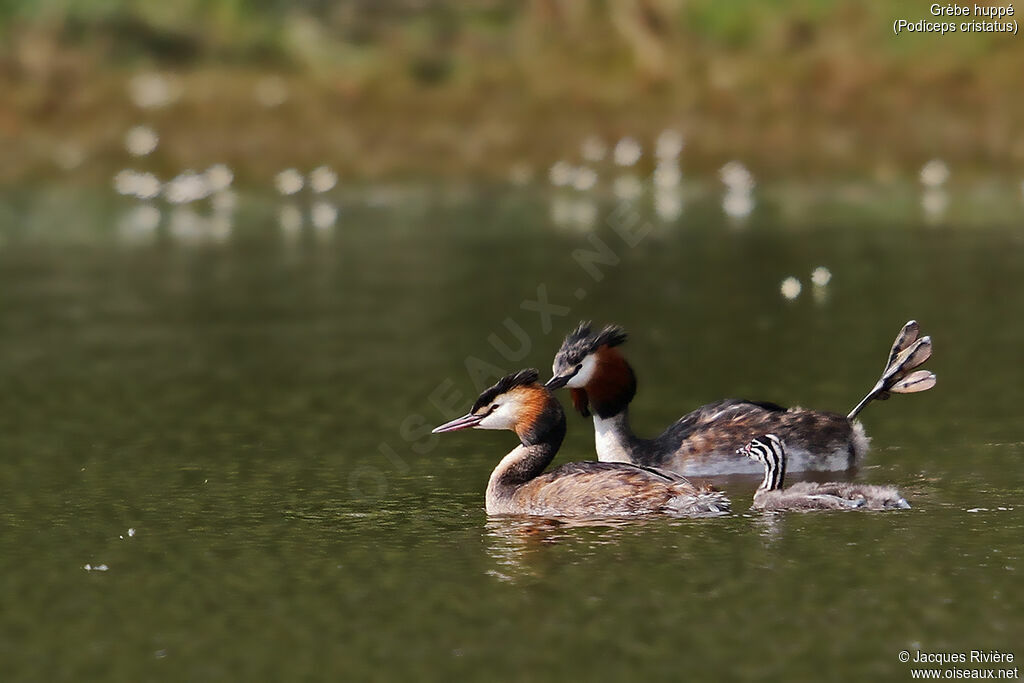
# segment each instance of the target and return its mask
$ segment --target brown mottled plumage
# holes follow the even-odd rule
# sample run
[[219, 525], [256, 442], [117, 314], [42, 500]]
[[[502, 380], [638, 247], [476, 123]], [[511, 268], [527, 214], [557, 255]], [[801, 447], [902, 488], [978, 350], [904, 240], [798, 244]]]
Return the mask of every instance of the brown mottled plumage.
[[861, 424], [852, 419], [869, 401], [887, 398], [889, 394], [922, 391], [935, 385], [934, 375], [923, 371], [909, 373], [931, 356], [931, 338], [920, 338], [916, 321], [907, 322], [894, 344], [882, 378], [847, 418], [835, 413], [783, 407], [773, 403], [727, 399], [702, 406], [668, 427], [663, 434], [650, 440], [635, 436], [630, 426], [628, 408], [636, 392], [636, 377], [618, 347], [628, 338], [622, 328], [612, 325], [592, 333], [589, 323], [583, 323], [567, 337], [556, 356], [549, 388], [569, 387], [577, 410], [584, 416], [593, 415], [598, 456], [601, 461], [633, 463], [659, 467], [689, 475], [707, 476], [738, 472], [756, 472], [758, 467], [747, 459], [736, 455], [736, 450], [761, 433], [778, 433], [789, 445], [791, 470], [838, 470], [850, 468], [866, 453], [869, 443]]
[[522, 442], [501, 460], [489, 479], [486, 495], [486, 509], [489, 514], [520, 514], [553, 517], [587, 517], [662, 514], [681, 516], [719, 515], [729, 511], [729, 501], [725, 495], [706, 486], [697, 487], [679, 474], [631, 464], [591, 462], [569, 463], [544, 473], [562, 442], [566, 425], [561, 405], [546, 388], [536, 383], [537, 370], [525, 370], [504, 378], [481, 395], [470, 413], [436, 428], [435, 433], [470, 428], [514, 430]]
[[767, 511], [798, 510], [849, 510], [854, 509], [877, 510], [908, 509], [910, 505], [895, 487], [839, 482], [822, 483], [800, 482], [788, 488], [783, 488], [786, 466], [786, 455], [784, 443], [777, 435], [769, 434], [752, 440], [749, 444], [738, 450], [738, 454], [749, 458], [761, 464], [765, 472], [764, 479], [755, 493], [752, 508]]
[[699, 488], [680, 475], [621, 463], [577, 462], [558, 467], [508, 491], [502, 491], [500, 484], [489, 488], [488, 509], [489, 514], [522, 514], [546, 516], [611, 516], [661, 513], [680, 516], [715, 515], [730, 511], [726, 496], [706, 485]]

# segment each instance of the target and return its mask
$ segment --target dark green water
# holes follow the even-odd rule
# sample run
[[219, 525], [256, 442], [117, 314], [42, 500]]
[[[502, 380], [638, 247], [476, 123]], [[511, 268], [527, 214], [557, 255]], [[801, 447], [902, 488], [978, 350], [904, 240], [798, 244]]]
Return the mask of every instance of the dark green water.
[[[1024, 335], [1024, 237], [1019, 218], [922, 224], [915, 207], [887, 212], [816, 206], [794, 215], [767, 201], [742, 228], [725, 222], [713, 202], [691, 202], [679, 222], [656, 227], [632, 248], [601, 220], [592, 231], [556, 228], [545, 197], [489, 192], [345, 203], [334, 229], [282, 234], [273, 200], [243, 200], [228, 238], [195, 238], [185, 218], [164, 212], [156, 232], [136, 231], [122, 221], [130, 206], [94, 193], [6, 194], [0, 213], [0, 660], [3, 680], [492, 680], [615, 679], [910, 680], [899, 651], [997, 649], [1024, 658], [1024, 446], [1019, 403]], [[737, 512], [729, 518], [568, 527], [486, 519], [482, 495], [490, 469], [516, 443], [511, 433], [467, 432], [430, 438], [426, 433], [477, 394], [468, 368], [540, 366], [545, 377], [561, 337], [579, 318], [621, 322], [633, 335], [626, 349], [641, 380], [633, 415], [639, 432], [653, 432], [701, 402], [732, 395], [845, 411], [873, 384], [895, 331], [912, 316], [935, 338], [937, 390], [871, 406], [863, 416], [875, 446], [857, 480], [899, 484], [915, 507], [905, 514], [746, 515], [755, 480], [723, 481]], [[596, 280], [572, 258], [593, 232], [619, 259]], [[573, 416], [559, 462], [592, 458], [592, 426]], [[822, 264], [834, 275], [823, 295], [810, 286], [809, 273]], [[780, 281], [799, 276], [805, 291], [791, 303], [779, 295]], [[534, 309], [540, 286], [552, 306], [548, 328]], [[521, 354], [507, 361], [487, 339], [492, 333]], [[530, 339], [521, 350], [505, 319]]]

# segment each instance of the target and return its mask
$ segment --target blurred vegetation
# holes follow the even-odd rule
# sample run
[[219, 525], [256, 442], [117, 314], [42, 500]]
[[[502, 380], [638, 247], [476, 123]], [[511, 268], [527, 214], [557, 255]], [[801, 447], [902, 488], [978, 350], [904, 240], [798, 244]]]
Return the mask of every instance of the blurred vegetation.
[[[561, 155], [572, 158], [585, 135], [596, 134], [610, 141], [628, 133], [648, 144], [661, 128], [672, 127], [687, 133], [687, 168], [715, 168], [730, 157], [744, 158], [760, 175], [833, 173], [886, 176], [938, 155], [962, 167], [1009, 172], [1024, 161], [1024, 98], [1019, 87], [1022, 50], [1016, 36], [999, 34], [893, 36], [893, 18], [927, 19], [927, 2], [914, 7], [849, 0], [640, 0], [598, 1], [296, 0], [1, 0], [0, 10], [0, 115], [0, 180], [51, 175], [68, 148], [91, 162], [82, 166], [102, 175], [125, 163], [124, 132], [136, 123], [152, 126], [161, 136], [160, 148], [145, 163], [167, 173], [224, 160], [245, 176], [263, 178], [282, 167], [330, 163], [350, 176], [372, 178], [429, 174], [504, 177], [513, 165], [541, 170]], [[140, 110], [127, 94], [129, 78], [143, 72], [170, 76], [182, 95], [166, 107]], [[283, 95], [278, 103], [257, 103], [270, 75]]]

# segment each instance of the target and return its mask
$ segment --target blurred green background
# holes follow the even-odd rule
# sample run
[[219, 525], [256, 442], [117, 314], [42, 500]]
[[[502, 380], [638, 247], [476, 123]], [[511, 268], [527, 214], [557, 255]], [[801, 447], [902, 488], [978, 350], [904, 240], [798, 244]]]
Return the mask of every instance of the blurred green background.
[[964, 172], [1009, 171], [1024, 160], [1024, 97], [1019, 86], [1023, 53], [1016, 36], [1000, 33], [893, 35], [894, 18], [929, 19], [928, 3], [866, 3], [842, 0], [622, 0], [618, 2], [514, 1], [191, 1], [133, 0], [54, 1], [7, 0], [0, 7], [0, 180], [45, 176], [59, 169], [106, 180], [121, 161], [124, 131], [137, 123], [154, 127], [162, 140], [150, 163], [165, 174], [224, 161], [242, 177], [263, 182], [283, 166], [311, 167], [327, 160], [346, 177], [376, 179], [441, 174], [446, 176], [503, 179], [511, 172], [539, 172], [560, 155], [573, 154], [586, 133], [614, 140], [626, 134], [649, 139], [666, 126], [686, 133], [688, 169], [717, 168], [726, 158], [744, 158], [759, 177], [810, 177], [822, 172], [887, 180], [939, 155]]
[[[929, 18], [928, 3], [669, 0], [485, 2], [0, 1], [0, 615], [0, 681], [299, 680], [676, 680], [706, 673], [724, 681], [909, 680], [898, 651], [1024, 650], [1022, 424], [1024, 272], [1022, 43], [1007, 34], [892, 34], [892, 20]], [[487, 518], [482, 505], [488, 473], [516, 441], [507, 431], [427, 436], [418, 430], [448, 420], [433, 394], [442, 385], [469, 402], [482, 389], [470, 357], [503, 371], [549, 366], [562, 337], [581, 319], [624, 324], [640, 383], [633, 422], [646, 437], [703, 403], [731, 395], [846, 412], [875, 381], [895, 332], [912, 317], [935, 339], [936, 390], [871, 406], [863, 417], [874, 445], [862, 468], [830, 477], [899, 485], [914, 507], [897, 514], [762, 515], [748, 512], [756, 476], [715, 481], [733, 498], [734, 515], [712, 520], [605, 521], [588, 526]], [[594, 458], [593, 425], [573, 414], [556, 464]], [[531, 347], [511, 361], [491, 340], [508, 338], [510, 319], [529, 331]], [[577, 259], [602, 240], [616, 253], [597, 279]], [[565, 312], [546, 326], [528, 306], [542, 291]], [[646, 236], [631, 248], [611, 226], [629, 218]]]

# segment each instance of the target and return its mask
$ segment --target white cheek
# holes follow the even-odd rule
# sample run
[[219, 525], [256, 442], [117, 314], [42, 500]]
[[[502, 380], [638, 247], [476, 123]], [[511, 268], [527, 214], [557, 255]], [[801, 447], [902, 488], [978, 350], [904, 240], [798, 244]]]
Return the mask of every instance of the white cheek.
[[595, 355], [587, 355], [581, 363], [581, 368], [577, 374], [565, 385], [572, 388], [582, 388], [586, 386], [593, 377], [597, 363]]
[[511, 403], [505, 403], [492, 413], [486, 417], [475, 428], [496, 430], [513, 429], [516, 422], [516, 417]]

